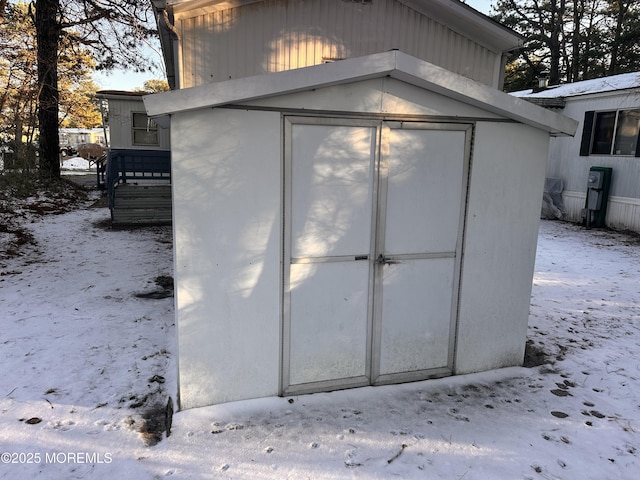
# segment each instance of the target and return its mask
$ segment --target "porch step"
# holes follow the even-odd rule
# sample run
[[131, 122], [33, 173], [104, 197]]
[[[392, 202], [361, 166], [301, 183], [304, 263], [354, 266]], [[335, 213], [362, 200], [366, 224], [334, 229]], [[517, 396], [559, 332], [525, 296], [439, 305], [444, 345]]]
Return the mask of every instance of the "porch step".
[[146, 186], [136, 185], [119, 185], [114, 191], [114, 207], [112, 211], [112, 224], [118, 226], [143, 225], [164, 225], [171, 224], [172, 218], [172, 208], [171, 185], [150, 185]]

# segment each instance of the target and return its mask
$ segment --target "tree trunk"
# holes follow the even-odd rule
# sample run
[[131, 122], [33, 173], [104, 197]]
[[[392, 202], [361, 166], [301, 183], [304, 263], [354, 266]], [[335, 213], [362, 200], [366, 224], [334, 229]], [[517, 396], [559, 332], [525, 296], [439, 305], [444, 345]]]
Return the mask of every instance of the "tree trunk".
[[565, 6], [565, 0], [559, 0], [559, 2], [553, 1], [551, 5], [551, 20], [552, 22], [548, 46], [550, 50], [550, 62], [549, 85], [558, 85], [561, 79], [560, 64], [562, 46], [561, 39], [564, 41], [563, 35]]
[[8, 1], [6, 0], [0, 0], [0, 23], [4, 22], [4, 16], [6, 8]]
[[579, 80], [580, 68], [580, 55], [581, 33], [581, 24], [584, 13], [584, 0], [575, 0], [573, 8], [573, 33], [571, 39], [571, 45], [572, 49], [571, 58], [570, 79], [567, 80], [570, 82], [575, 82]]
[[37, 45], [38, 95], [39, 108], [38, 112], [39, 134], [39, 160], [41, 174], [50, 178], [58, 178], [60, 174], [58, 126], [58, 102], [59, 96], [57, 74], [57, 61], [60, 32], [60, 27], [57, 15], [59, 11], [59, 0], [36, 0], [36, 10], [35, 17]]
[[626, 15], [629, 6], [626, 2], [619, 0], [611, 3], [615, 6], [614, 11], [616, 15], [616, 21], [610, 52], [611, 60], [608, 71], [608, 75], [613, 75], [618, 73], [618, 57], [621, 44], [622, 33]]

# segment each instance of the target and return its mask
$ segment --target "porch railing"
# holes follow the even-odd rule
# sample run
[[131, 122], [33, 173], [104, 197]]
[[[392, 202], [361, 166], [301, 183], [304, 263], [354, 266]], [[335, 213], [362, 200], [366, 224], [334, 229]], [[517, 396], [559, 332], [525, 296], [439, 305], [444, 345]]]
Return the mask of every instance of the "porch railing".
[[109, 200], [109, 208], [114, 209], [115, 199], [115, 189], [118, 184], [142, 180], [166, 180], [168, 184], [171, 178], [170, 151], [163, 150], [112, 149], [107, 153], [106, 177], [105, 182]]

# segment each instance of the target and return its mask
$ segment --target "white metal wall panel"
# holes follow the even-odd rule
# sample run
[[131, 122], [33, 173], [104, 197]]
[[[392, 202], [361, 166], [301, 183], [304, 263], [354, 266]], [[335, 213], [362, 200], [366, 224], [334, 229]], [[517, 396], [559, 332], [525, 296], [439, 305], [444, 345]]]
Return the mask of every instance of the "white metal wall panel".
[[309, 1], [278, 0], [267, 1], [189, 17], [177, 17], [177, 23], [181, 32], [183, 65], [181, 86], [188, 87], [236, 78], [297, 68], [319, 64], [329, 60], [361, 56], [396, 49], [487, 84], [492, 84], [499, 55], [456, 33], [439, 23], [394, 0], [377, 0], [367, 5], [339, 0]]
[[[540, 211], [549, 138], [547, 133], [525, 125], [513, 123], [476, 122], [466, 221], [460, 297], [455, 369], [457, 375], [521, 364], [523, 360], [536, 249]], [[496, 179], [496, 172], [500, 172], [500, 177]]]
[[640, 199], [616, 197], [609, 197], [607, 212], [606, 224], [613, 228], [623, 230], [631, 230], [636, 232], [640, 232]]
[[280, 157], [280, 113], [231, 110], [201, 110], [175, 115], [172, 120], [173, 151], [174, 232], [175, 244], [176, 314], [178, 333], [180, 408], [191, 408], [234, 400], [274, 395], [278, 393], [280, 319], [279, 310], [281, 206]]
[[562, 195], [565, 209], [566, 212], [563, 219], [572, 222], [581, 222], [582, 218], [581, 213], [585, 206], [586, 198], [586, 192], [573, 192], [565, 190]]

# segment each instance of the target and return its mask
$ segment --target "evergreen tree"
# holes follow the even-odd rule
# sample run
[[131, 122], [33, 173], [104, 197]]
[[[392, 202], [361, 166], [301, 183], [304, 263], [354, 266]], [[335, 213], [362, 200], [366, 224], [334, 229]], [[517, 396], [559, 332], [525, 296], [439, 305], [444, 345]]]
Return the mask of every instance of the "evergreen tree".
[[[32, 16], [36, 31], [38, 86], [38, 119], [40, 139], [40, 166], [42, 174], [57, 178], [60, 174], [58, 155], [58, 132], [60, 91], [59, 87], [58, 62], [59, 52], [63, 41], [90, 49], [97, 62], [96, 69], [111, 69], [122, 64], [143, 72], [149, 64], [140, 53], [140, 46], [155, 36], [150, 0], [69, 0], [62, 2], [58, 0], [35, 0], [34, 10]], [[9, 5], [5, 0], [0, 0], [1, 17], [5, 15]]]
[[[29, 6], [25, 3], [9, 3], [3, 11], [4, 20], [0, 25], [0, 136], [22, 162], [22, 167], [32, 167], [35, 163], [35, 150], [33, 146], [37, 138], [38, 127], [37, 114], [38, 82], [36, 54], [36, 36], [35, 27], [29, 13]], [[59, 112], [56, 130], [60, 126], [72, 126], [80, 128], [92, 128], [102, 124], [99, 111], [92, 101], [97, 88], [91, 78], [95, 63], [88, 50], [77, 45], [70, 36], [63, 36], [60, 40], [59, 52], [56, 64], [58, 71], [59, 99]]]
[[527, 39], [523, 48], [512, 54], [507, 70], [505, 89], [509, 91], [533, 87], [537, 82], [537, 77], [544, 71], [548, 72], [549, 84], [556, 84], [640, 70], [640, 3], [636, 0], [498, 0], [493, 8], [494, 12], [493, 18], [520, 33]]

